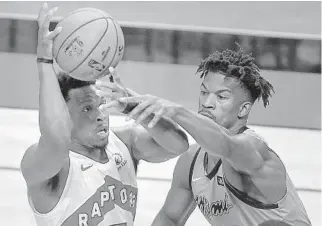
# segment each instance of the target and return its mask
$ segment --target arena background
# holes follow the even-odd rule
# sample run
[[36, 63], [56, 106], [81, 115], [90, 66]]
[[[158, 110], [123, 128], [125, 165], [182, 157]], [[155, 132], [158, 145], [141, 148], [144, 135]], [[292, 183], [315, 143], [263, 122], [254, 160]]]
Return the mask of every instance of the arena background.
[[[125, 35], [126, 46], [124, 59], [117, 68], [125, 84], [140, 93], [150, 93], [181, 103], [191, 109], [196, 109], [200, 79], [195, 73], [197, 65], [203, 57], [215, 50], [235, 47], [234, 42], [239, 42], [245, 50], [253, 53], [262, 69], [262, 73], [274, 86], [276, 92], [267, 110], [259, 102], [253, 110], [249, 122], [253, 128], [266, 138], [270, 145], [282, 158], [302, 198], [314, 226], [321, 225], [320, 213], [321, 177], [321, 132], [321, 2], [49, 2], [51, 6], [59, 5], [58, 18], [80, 7], [96, 7], [108, 12], [120, 21]], [[19, 164], [25, 149], [39, 138], [37, 118], [38, 96], [38, 80], [35, 58], [37, 27], [35, 19], [42, 2], [29, 2], [0, 2], [0, 65], [2, 70], [0, 78], [0, 169], [1, 180], [0, 193], [0, 216], [5, 225], [35, 225], [27, 203], [25, 185], [19, 171]], [[162, 205], [171, 182], [173, 168], [177, 158], [164, 163], [158, 164], [141, 163], [138, 174], [140, 190], [136, 225], [149, 225]], [[197, 209], [186, 225], [207, 225]], [[112, 116], [112, 124], [117, 125], [124, 124], [123, 117]]]

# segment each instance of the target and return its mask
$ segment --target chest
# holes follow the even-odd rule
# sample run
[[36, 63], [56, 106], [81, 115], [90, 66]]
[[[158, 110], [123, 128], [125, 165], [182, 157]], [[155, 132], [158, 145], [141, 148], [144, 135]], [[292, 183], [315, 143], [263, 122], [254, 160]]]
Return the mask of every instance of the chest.
[[107, 178], [113, 178], [118, 181], [120, 181], [124, 184], [127, 184], [136, 187], [136, 173], [134, 169], [132, 159], [125, 154], [121, 152], [113, 151], [107, 151], [108, 155], [108, 161], [104, 164], [93, 161], [86, 159], [76, 159], [74, 167], [74, 171], [72, 176], [79, 179], [74, 184], [74, 186], [80, 186], [91, 191], [95, 191], [99, 187], [107, 184]]
[[191, 185], [195, 201], [198, 207], [208, 221], [212, 221], [218, 217], [222, 218], [226, 218], [232, 213], [234, 205], [230, 197], [230, 195], [225, 183], [225, 178], [223, 173], [222, 164], [221, 162], [218, 162], [214, 172], [213, 169], [208, 173], [203, 164], [195, 165], [194, 172], [192, 176]]

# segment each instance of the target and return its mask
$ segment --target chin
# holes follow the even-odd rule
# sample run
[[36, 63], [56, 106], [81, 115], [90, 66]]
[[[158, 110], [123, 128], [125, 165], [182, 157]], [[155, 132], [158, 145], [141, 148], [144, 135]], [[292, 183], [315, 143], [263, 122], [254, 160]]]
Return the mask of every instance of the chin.
[[105, 148], [108, 144], [108, 139], [104, 141], [102, 141], [96, 142], [93, 146], [96, 148], [101, 149], [105, 149]]
[[98, 137], [97, 141], [96, 142], [97, 146], [102, 146], [100, 147], [105, 146], [108, 144], [109, 140], [109, 134], [107, 134], [106, 137], [105, 137], [101, 138], [103, 137]]

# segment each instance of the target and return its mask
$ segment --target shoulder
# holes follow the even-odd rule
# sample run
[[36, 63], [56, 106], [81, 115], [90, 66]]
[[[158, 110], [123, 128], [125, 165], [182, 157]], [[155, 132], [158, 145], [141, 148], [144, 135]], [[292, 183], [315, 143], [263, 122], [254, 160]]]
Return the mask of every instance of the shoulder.
[[268, 153], [270, 149], [267, 143], [264, 139], [263, 137], [262, 137], [257, 133], [251, 129], [248, 129], [244, 131], [245, 132], [233, 136], [233, 138], [237, 143], [237, 145], [240, 145], [242, 143], [246, 143], [251, 146], [256, 150], [260, 153], [258, 154], [264, 155], [264, 156]]
[[264, 169], [271, 168], [280, 169], [280, 170], [284, 176], [285, 172], [285, 168], [284, 165], [282, 161], [279, 157], [272, 149], [268, 144], [266, 140], [252, 129], [247, 129], [244, 133], [236, 135], [237, 139], [239, 139], [247, 142], [251, 144], [263, 160], [263, 165], [262, 170]]
[[248, 128], [248, 129], [243, 132], [244, 133], [242, 133], [238, 135], [242, 137], [243, 136], [248, 137], [248, 139], [252, 139], [254, 141], [261, 142], [267, 144], [266, 140], [261, 136], [253, 130]]
[[133, 162], [135, 170], [136, 171], [139, 163], [139, 159], [136, 158], [133, 152], [132, 146], [135, 134], [135, 128], [133, 124], [127, 124], [127, 125], [119, 127], [111, 127], [110, 130], [124, 143], [128, 150]]

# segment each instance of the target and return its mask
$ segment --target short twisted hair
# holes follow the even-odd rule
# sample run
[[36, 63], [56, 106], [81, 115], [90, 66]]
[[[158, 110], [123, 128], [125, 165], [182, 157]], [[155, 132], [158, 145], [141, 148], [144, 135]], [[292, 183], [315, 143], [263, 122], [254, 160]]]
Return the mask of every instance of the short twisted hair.
[[212, 54], [203, 60], [198, 67], [197, 73], [201, 73], [201, 78], [207, 75], [208, 71], [218, 72], [228, 77], [233, 77], [239, 80], [244, 87], [248, 90], [253, 102], [262, 98], [265, 108], [269, 103], [269, 99], [272, 95], [271, 92], [274, 92], [273, 86], [266, 80], [260, 75], [260, 70], [254, 61], [256, 59], [250, 54], [244, 54], [243, 49], [237, 44], [239, 51], [228, 50], [228, 49], [221, 52], [216, 51]]
[[95, 81], [82, 81], [69, 76], [69, 75], [63, 72], [60, 72], [58, 75], [58, 80], [61, 92], [66, 102], [69, 100], [69, 92], [71, 89], [75, 89], [79, 88], [84, 87], [95, 84]]

